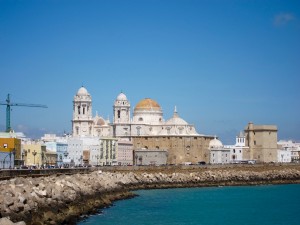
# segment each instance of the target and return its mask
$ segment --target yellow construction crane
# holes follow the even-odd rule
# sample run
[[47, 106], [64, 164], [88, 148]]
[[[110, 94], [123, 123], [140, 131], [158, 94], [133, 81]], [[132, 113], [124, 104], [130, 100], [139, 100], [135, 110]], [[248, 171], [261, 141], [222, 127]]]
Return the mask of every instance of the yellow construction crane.
[[11, 106], [19, 106], [30, 107], [34, 107], [47, 108], [47, 106], [46, 105], [34, 104], [17, 103], [11, 103], [10, 98], [10, 94], [8, 94], [5, 102], [0, 102], [0, 105], [6, 105], [6, 132], [8, 132], [12, 131], [11, 124], [11, 118], [10, 114], [11, 110]]

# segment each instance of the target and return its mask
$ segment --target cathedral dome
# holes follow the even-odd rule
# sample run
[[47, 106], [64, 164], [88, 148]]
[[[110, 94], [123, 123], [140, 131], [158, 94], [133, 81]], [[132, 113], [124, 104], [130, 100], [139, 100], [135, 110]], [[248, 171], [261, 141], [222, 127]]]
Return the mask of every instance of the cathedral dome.
[[127, 97], [126, 96], [122, 91], [118, 96], [116, 100], [121, 101], [127, 101]]
[[79, 96], [85, 96], [89, 95], [89, 94], [86, 88], [82, 86], [78, 91], [77, 94]]
[[216, 138], [216, 135], [214, 139], [210, 141], [209, 146], [211, 148], [222, 148], [223, 146], [222, 142]]
[[141, 100], [136, 106], [134, 110], [135, 111], [162, 111], [160, 106], [155, 100], [148, 98], [144, 98], [146, 99]]

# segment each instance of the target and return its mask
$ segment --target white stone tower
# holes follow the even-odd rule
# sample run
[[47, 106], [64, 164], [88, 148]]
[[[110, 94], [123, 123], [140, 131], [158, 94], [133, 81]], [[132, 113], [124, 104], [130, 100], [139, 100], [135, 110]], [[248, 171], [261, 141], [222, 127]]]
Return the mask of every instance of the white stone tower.
[[93, 131], [93, 127], [92, 108], [92, 100], [91, 96], [86, 89], [82, 86], [74, 97], [73, 106], [72, 132], [73, 136], [76, 137], [91, 136]]
[[123, 137], [130, 136], [131, 131], [130, 130], [130, 103], [127, 98], [125, 94], [121, 92], [116, 99], [113, 108], [114, 116], [113, 120], [114, 130], [114, 135], [117, 137]]

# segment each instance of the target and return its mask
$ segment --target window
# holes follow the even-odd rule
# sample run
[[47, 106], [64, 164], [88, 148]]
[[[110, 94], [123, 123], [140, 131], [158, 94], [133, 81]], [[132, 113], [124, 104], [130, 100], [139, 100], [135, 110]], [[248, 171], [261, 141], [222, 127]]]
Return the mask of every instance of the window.
[[141, 127], [137, 127], [136, 130], [137, 128], [137, 135], [140, 136], [140, 131]]
[[4, 148], [7, 148], [9, 146], [6, 144], [4, 144]]
[[85, 107], [83, 107], [83, 116], [85, 113]]
[[121, 114], [120, 110], [117, 111], [118, 117], [119, 119], [120, 117], [120, 112]]
[[143, 118], [141, 117], [137, 120], [139, 121], [143, 121]]
[[233, 151], [234, 154], [236, 152], [234, 148]]
[[80, 106], [78, 106], [78, 113], [80, 116]]
[[256, 145], [256, 141], [254, 141], [254, 145]]

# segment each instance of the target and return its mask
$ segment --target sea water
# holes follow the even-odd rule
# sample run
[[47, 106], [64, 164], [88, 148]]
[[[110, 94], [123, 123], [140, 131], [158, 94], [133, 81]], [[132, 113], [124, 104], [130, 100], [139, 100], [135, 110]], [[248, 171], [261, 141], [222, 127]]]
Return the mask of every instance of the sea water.
[[294, 184], [292, 185], [243, 186], [239, 187], [219, 187], [197, 188], [173, 189], [149, 190], [142, 190], [134, 192], [140, 196], [131, 199], [115, 202], [113, 206], [103, 210], [98, 215], [94, 215], [83, 221], [77, 224], [83, 225], [87, 224], [100, 225], [300, 225], [300, 184]]

